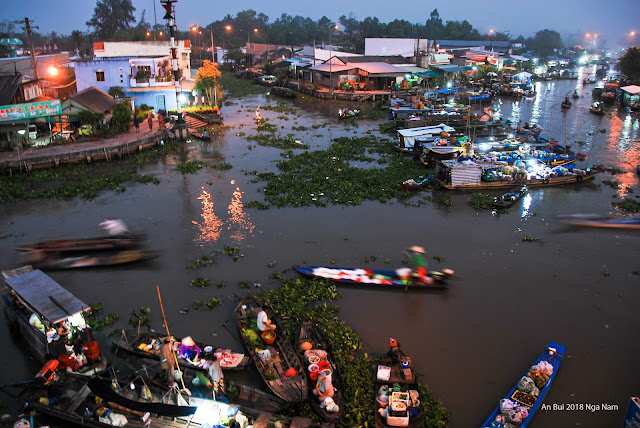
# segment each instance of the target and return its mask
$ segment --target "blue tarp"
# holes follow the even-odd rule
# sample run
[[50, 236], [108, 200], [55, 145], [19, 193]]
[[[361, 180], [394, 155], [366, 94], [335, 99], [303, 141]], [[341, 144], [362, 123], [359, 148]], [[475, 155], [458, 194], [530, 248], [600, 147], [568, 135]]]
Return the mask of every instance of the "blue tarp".
[[447, 94], [452, 92], [456, 92], [456, 90], [455, 89], [443, 88], [435, 91], [435, 93], [442, 94]]

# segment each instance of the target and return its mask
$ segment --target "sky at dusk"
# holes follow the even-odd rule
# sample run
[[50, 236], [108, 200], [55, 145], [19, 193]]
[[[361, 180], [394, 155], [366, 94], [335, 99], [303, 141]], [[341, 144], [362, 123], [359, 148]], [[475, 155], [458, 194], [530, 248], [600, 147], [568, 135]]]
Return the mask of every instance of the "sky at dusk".
[[[489, 29], [502, 32], [509, 32], [514, 38], [521, 34], [526, 37], [533, 36], [537, 30], [548, 29], [558, 31], [565, 41], [572, 34], [574, 38], [587, 33], [598, 33], [612, 48], [620, 43], [631, 42], [630, 31], [640, 32], [640, 0], [492, 0], [488, 1], [472, 0], [429, 1], [396, 3], [377, 0], [325, 0], [321, 1], [247, 0], [231, 3], [207, 0], [179, 0], [176, 4], [176, 15], [178, 27], [183, 31], [193, 24], [204, 25], [228, 15], [235, 16], [238, 11], [252, 9], [268, 16], [271, 23], [284, 13], [294, 16], [298, 15], [316, 20], [324, 16], [337, 22], [339, 16], [352, 14], [358, 21], [368, 17], [376, 17], [384, 24], [395, 19], [403, 19], [413, 23], [425, 23], [433, 9], [437, 8], [442, 20], [467, 21], [482, 33], [488, 33]], [[3, 20], [19, 20], [29, 17], [42, 33], [55, 32], [68, 35], [74, 29], [86, 30], [85, 22], [91, 18], [96, 2], [92, 0], [64, 0], [56, 2], [49, 0], [14, 1], [0, 0]], [[154, 23], [154, 0], [133, 0], [137, 20], [144, 8], [147, 22]], [[163, 15], [159, 0], [155, 0], [157, 21], [161, 24]]]

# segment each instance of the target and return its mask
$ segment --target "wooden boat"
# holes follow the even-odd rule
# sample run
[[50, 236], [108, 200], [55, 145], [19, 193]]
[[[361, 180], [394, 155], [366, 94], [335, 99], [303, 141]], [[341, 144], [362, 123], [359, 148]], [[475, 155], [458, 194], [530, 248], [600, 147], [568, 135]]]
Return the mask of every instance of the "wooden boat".
[[503, 209], [508, 208], [512, 206], [524, 196], [528, 191], [527, 186], [517, 186], [510, 191], [503, 194], [495, 197], [493, 201], [493, 206], [497, 208]]
[[357, 109], [346, 108], [342, 109], [338, 109], [338, 117], [341, 119], [345, 119], [359, 115], [360, 111], [360, 110]]
[[458, 189], [463, 190], [497, 189], [514, 187], [514, 185], [525, 185], [529, 188], [534, 187], [540, 187], [553, 186], [574, 183], [581, 183], [588, 180], [593, 180], [598, 173], [604, 170], [601, 166], [592, 166], [584, 170], [578, 170], [567, 164], [568, 172], [564, 175], [550, 175], [546, 176], [532, 175], [528, 178], [515, 178], [510, 175], [503, 178], [486, 179], [488, 172], [501, 170], [506, 165], [501, 162], [492, 161], [483, 163], [474, 163], [465, 164], [452, 160], [443, 160], [436, 163], [434, 175], [437, 182], [441, 187], [450, 190]]
[[[324, 421], [337, 425], [345, 410], [345, 405], [342, 387], [335, 363], [331, 359], [331, 348], [328, 343], [324, 338], [320, 329], [313, 321], [302, 321], [296, 341], [298, 353], [303, 363], [308, 366], [306, 372], [309, 389], [309, 403], [312, 408]], [[332, 399], [339, 409], [337, 412], [328, 412], [317, 396], [313, 394], [316, 384], [318, 373], [325, 370], [326, 375], [331, 378], [331, 382], [335, 389]], [[311, 371], [311, 369], [317, 367], [318, 370]]]
[[256, 426], [275, 426], [279, 423], [285, 427], [295, 426], [296, 419], [308, 427], [319, 428], [319, 426], [304, 418], [286, 418], [267, 411], [261, 411], [210, 399], [191, 396], [175, 387], [170, 389], [157, 387], [151, 383], [131, 383], [135, 388], [118, 388], [118, 393], [112, 388], [112, 381], [93, 377], [87, 382], [70, 379], [63, 375], [58, 382], [32, 390], [27, 401], [29, 408], [35, 411], [68, 423], [96, 428], [120, 426], [139, 428], [147, 427], [156, 428], [202, 428], [220, 425], [229, 421], [229, 414], [237, 420], [244, 420]]
[[[164, 335], [157, 332], [139, 332], [131, 329], [121, 330], [120, 338], [111, 342], [117, 349], [121, 349], [142, 358], [147, 358], [157, 360], [161, 360], [161, 355], [159, 345]], [[196, 363], [189, 360], [182, 358], [178, 355], [178, 364], [184, 368], [190, 368], [201, 371], [207, 371], [208, 367], [205, 362], [209, 356], [216, 356], [223, 370], [236, 370], [243, 369], [249, 364], [249, 359], [244, 353], [237, 353], [230, 350], [198, 342], [195, 342], [202, 351], [202, 355]], [[181, 342], [173, 340], [174, 349], [179, 350]]]
[[[523, 378], [510, 390], [506, 396], [481, 426], [482, 427], [490, 427], [493, 422], [497, 420], [506, 422], [510, 422], [510, 417], [501, 412], [512, 405], [508, 404], [504, 401], [506, 400], [518, 406], [512, 416], [518, 418], [520, 428], [525, 428], [531, 421], [535, 413], [542, 403], [552, 383], [556, 376], [566, 350], [565, 346], [554, 342], [550, 342], [545, 350], [524, 376], [528, 379]], [[535, 397], [535, 391], [528, 388], [535, 381], [535, 387], [540, 393]], [[552, 372], [550, 373], [539, 369], [541, 367]]]
[[188, 133], [194, 138], [207, 141], [210, 141], [210, 135], [204, 131], [193, 129], [189, 129]]
[[22, 253], [21, 258], [24, 263], [29, 263], [38, 268], [43, 269], [64, 269], [79, 268], [103, 266], [128, 263], [156, 258], [157, 253], [152, 251], [145, 251], [141, 249], [124, 249], [110, 252], [100, 251], [92, 252], [79, 256], [73, 256], [61, 254], [38, 251], [33, 251]]
[[[3, 296], [5, 314], [9, 322], [15, 329], [17, 335], [23, 339], [23, 345], [39, 362], [44, 364], [56, 359], [58, 367], [70, 369], [73, 374], [83, 376], [91, 376], [106, 370], [106, 359], [102, 356], [98, 344], [94, 339], [91, 329], [85, 322], [83, 313], [91, 309], [90, 306], [78, 299], [42, 271], [33, 269], [31, 266], [1, 272], [7, 287], [7, 294]], [[69, 332], [66, 340], [58, 335], [55, 326], [65, 322]], [[75, 354], [84, 354], [87, 360], [86, 364], [80, 366], [81, 358], [76, 358]], [[65, 345], [74, 344], [74, 354], [68, 355]]]
[[594, 214], [576, 214], [570, 215], [559, 216], [558, 218], [565, 223], [575, 226], [590, 227], [606, 228], [627, 229], [640, 230], [640, 217], [629, 217], [601, 216]]
[[406, 356], [394, 339], [390, 339], [390, 350], [381, 360], [377, 368], [376, 378], [375, 423], [376, 428], [397, 427], [423, 427], [425, 414], [420, 412], [420, 404], [417, 380], [417, 374], [413, 369], [410, 358]]
[[[298, 403], [306, 400], [308, 395], [308, 387], [306, 377], [304, 373], [306, 369], [302, 364], [297, 354], [279, 327], [275, 329], [275, 339], [272, 344], [267, 344], [256, 324], [257, 316], [262, 309], [261, 305], [253, 298], [247, 297], [241, 301], [235, 311], [235, 315], [241, 336], [250, 355], [264, 381], [275, 395], [290, 403]], [[274, 314], [269, 314], [275, 324]]]
[[403, 182], [402, 185], [405, 189], [415, 189], [423, 187], [435, 181], [434, 180], [433, 174], [428, 174], [430, 175], [425, 175], [421, 176], [416, 179], [410, 179]]
[[111, 250], [130, 248], [135, 248], [141, 246], [146, 237], [146, 233], [129, 233], [131, 234], [90, 238], [76, 239], [47, 240], [31, 243], [17, 244], [14, 248], [19, 251], [38, 251], [61, 252], [86, 251]]
[[271, 94], [277, 95], [282, 97], [291, 98], [295, 98], [297, 95], [295, 91], [289, 88], [284, 87], [280, 86], [273, 86], [271, 89]]
[[561, 107], [562, 109], [566, 109], [571, 108], [572, 104], [567, 98], [566, 100], [561, 103]]
[[592, 104], [589, 107], [590, 112], [597, 115], [603, 115], [604, 113], [604, 111], [600, 102], [596, 102]]
[[574, 91], [574, 94], [573, 92], [572, 96], [574, 99], [578, 99], [580, 97], [578, 93], [576, 92], [578, 91]]
[[427, 284], [421, 284], [412, 279], [410, 269], [404, 268], [409, 270], [402, 278], [397, 271], [338, 268], [333, 267], [311, 266], [303, 267], [297, 265], [292, 268], [302, 275], [310, 277], [323, 278], [336, 282], [346, 284], [368, 286], [400, 288], [415, 290], [424, 289], [443, 289], [447, 288], [447, 282], [446, 280], [453, 277], [453, 271], [445, 268], [442, 272], [436, 271], [429, 271], [427, 276], [433, 280]]

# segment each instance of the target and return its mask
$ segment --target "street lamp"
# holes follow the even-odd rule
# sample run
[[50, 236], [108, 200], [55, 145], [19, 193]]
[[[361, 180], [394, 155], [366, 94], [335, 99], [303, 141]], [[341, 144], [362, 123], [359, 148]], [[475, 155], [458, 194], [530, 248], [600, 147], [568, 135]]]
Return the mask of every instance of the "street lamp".
[[[214, 44], [213, 31], [214, 28], [219, 28], [219, 26], [212, 26], [208, 29], [210, 29], [211, 44], [212, 54], [212, 60], [215, 64], [217, 62], [216, 59]], [[229, 25], [225, 25], [224, 27], [227, 32], [232, 30], [232, 27]]]
[[247, 30], [247, 44], [246, 48], [247, 54], [247, 69], [249, 69], [251, 65], [252, 61], [251, 60], [251, 55], [249, 51], [250, 47], [250, 35], [252, 31], [257, 34], [258, 32], [258, 28], [254, 28], [253, 30]]
[[493, 41], [494, 29], [490, 29], [489, 31], [490, 39], [490, 50], [493, 51], [493, 47], [492, 45]]
[[635, 41], [634, 46], [638, 47], [638, 36], [637, 32], [631, 30], [630, 35], [633, 39], [635, 36]]
[[333, 51], [332, 44], [332, 34], [334, 29], [338, 31], [339, 27], [337, 24], [330, 29], [329, 35], [330, 39], [329, 40], [330, 56], [329, 60], [330, 70], [330, 79], [329, 83], [330, 93], [333, 94], [332, 73], [332, 55]]

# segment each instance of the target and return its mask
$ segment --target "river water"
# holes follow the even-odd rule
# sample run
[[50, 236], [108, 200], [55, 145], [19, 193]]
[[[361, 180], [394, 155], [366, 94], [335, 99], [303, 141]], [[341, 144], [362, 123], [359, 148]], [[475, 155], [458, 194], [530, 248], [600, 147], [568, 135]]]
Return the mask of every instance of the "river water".
[[[417, 244], [426, 247], [431, 266], [451, 267], [459, 278], [446, 292], [407, 293], [395, 290], [370, 290], [341, 287], [340, 316], [362, 337], [370, 354], [386, 353], [389, 336], [397, 339], [437, 398], [441, 399], [452, 413], [451, 427], [477, 427], [552, 340], [567, 345], [567, 354], [545, 404], [608, 404], [618, 406], [617, 411], [539, 411], [534, 420], [535, 427], [621, 427], [630, 397], [639, 393], [640, 381], [637, 304], [640, 295], [640, 245], [640, 234], [634, 231], [573, 229], [558, 223], [556, 215], [579, 213], [620, 214], [609, 202], [640, 195], [639, 181], [634, 169], [640, 161], [639, 122], [612, 108], [612, 113], [597, 117], [588, 112], [593, 84], [582, 88], [581, 80], [537, 82], [538, 97], [533, 101], [496, 100], [501, 116], [542, 125], [545, 138], [552, 123], [552, 135], [561, 142], [584, 141], [577, 151], [590, 153], [589, 163], [620, 168], [622, 175], [601, 174], [593, 183], [533, 190], [507, 214], [496, 215], [469, 207], [467, 193], [447, 193], [453, 206], [430, 204], [415, 207], [397, 203], [367, 202], [359, 206], [318, 208], [246, 209], [244, 203], [261, 198], [262, 183], [252, 183], [247, 171], [274, 171], [281, 150], [248, 143], [245, 135], [255, 134], [255, 108], [278, 101], [264, 95], [248, 97], [222, 109], [229, 132], [211, 143], [192, 142], [186, 155], [169, 157], [141, 169], [160, 178], [160, 185], [130, 184], [125, 193], [103, 192], [95, 199], [41, 200], [0, 205], [2, 269], [14, 268], [18, 263], [13, 244], [49, 238], [98, 235], [97, 224], [107, 217], [123, 218], [131, 228], [147, 230], [150, 247], [162, 251], [153, 262], [109, 268], [51, 272], [53, 278], [86, 303], [103, 303], [104, 313], [118, 313], [121, 318], [114, 327], [124, 327], [131, 313], [143, 306], [151, 308], [152, 328], [163, 328], [156, 290], [159, 285], [171, 333], [241, 350], [234, 323], [222, 327], [235, 306], [234, 297], [247, 293], [237, 283], [244, 279], [268, 289], [279, 286], [269, 275], [298, 264], [311, 264], [361, 267], [365, 259], [376, 256], [369, 268], [401, 267], [403, 248]], [[356, 129], [337, 120], [337, 104], [304, 101], [294, 115], [261, 110], [283, 135], [290, 132], [313, 148], [326, 147], [333, 137], [359, 135], [379, 124], [362, 120]], [[28, 380], [39, 367], [12, 342], [5, 323], [0, 326], [4, 366], [0, 384]], [[202, 169], [198, 174], [181, 175], [175, 163], [198, 158], [231, 162], [231, 170]], [[240, 247], [240, 260], [221, 255], [214, 264], [191, 272], [185, 267], [195, 259], [225, 246]], [[212, 310], [194, 309], [183, 315], [180, 309], [216, 296], [225, 302]], [[581, 95], [567, 112], [561, 112], [559, 102], [576, 88]], [[195, 277], [205, 277], [225, 287], [194, 288], [188, 285]], [[329, 126], [294, 132], [290, 127], [319, 125]], [[602, 183], [604, 179], [621, 182], [619, 190]], [[538, 238], [545, 242], [522, 242], [523, 234]], [[16, 405], [3, 393], [1, 397], [11, 405]], [[442, 264], [430, 258], [441, 255]]]

